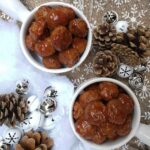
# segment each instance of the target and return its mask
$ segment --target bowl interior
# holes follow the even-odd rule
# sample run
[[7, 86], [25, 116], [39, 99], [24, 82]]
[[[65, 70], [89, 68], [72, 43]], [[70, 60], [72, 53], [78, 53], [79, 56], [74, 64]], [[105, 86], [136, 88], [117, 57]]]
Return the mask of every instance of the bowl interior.
[[[85, 144], [92, 148], [99, 150], [106, 150], [118, 148], [127, 143], [135, 134], [139, 126], [140, 121], [140, 117], [141, 113], [140, 106], [137, 98], [130, 88], [124, 84], [119, 81], [115, 80], [116, 79], [106, 78], [93, 78], [95, 79], [90, 79], [90, 80], [82, 84], [76, 91], [72, 100], [72, 102], [70, 112], [70, 120], [71, 126], [75, 135], [76, 135], [79, 140], [80, 140]], [[118, 139], [113, 141], [109, 141], [99, 145], [92, 142], [86, 140], [77, 133], [75, 129], [73, 117], [73, 106], [75, 101], [78, 96], [85, 88], [94, 83], [102, 82], [105, 81], [106, 81], [114, 83], [122, 88], [126, 91], [129, 96], [131, 96], [134, 102], [134, 108], [132, 124], [132, 129], [130, 133], [127, 136], [119, 138]]]
[[[62, 73], [67, 72], [72, 70], [81, 64], [86, 58], [89, 53], [90, 49], [91, 49], [92, 41], [92, 30], [88, 21], [84, 14], [78, 9], [75, 7], [73, 5], [61, 2], [49, 2], [40, 6], [35, 8], [30, 14], [26, 21], [23, 24], [21, 29], [20, 38], [21, 47], [23, 52], [25, 56], [31, 64], [35, 66], [37, 68], [43, 71], [53, 73]], [[85, 50], [80, 59], [74, 66], [70, 68], [66, 67], [67, 68], [53, 69], [49, 69], [45, 68], [41, 62], [41, 58], [37, 55], [35, 54], [31, 54], [27, 48], [25, 42], [25, 38], [28, 28], [31, 23], [32, 22], [34, 13], [38, 10], [39, 7], [41, 7], [42, 6], [48, 6], [52, 7], [61, 6], [72, 8], [75, 12], [78, 17], [83, 19], [86, 23], [88, 27], [87, 45]]]

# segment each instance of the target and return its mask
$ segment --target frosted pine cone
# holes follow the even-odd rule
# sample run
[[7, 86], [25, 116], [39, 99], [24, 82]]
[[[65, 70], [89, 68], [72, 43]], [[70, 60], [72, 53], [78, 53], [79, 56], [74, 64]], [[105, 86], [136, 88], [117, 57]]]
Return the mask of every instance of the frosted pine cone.
[[93, 61], [94, 70], [95, 74], [99, 75], [100, 76], [112, 76], [116, 71], [118, 67], [118, 60], [115, 54], [114, 55], [111, 51], [107, 50], [105, 51], [101, 51], [97, 53]]
[[112, 24], [108, 24], [106, 23], [98, 26], [96, 26], [98, 27], [94, 29], [94, 34], [93, 32], [94, 38], [93, 43], [94, 47], [98, 48], [100, 50], [106, 50], [111, 48], [111, 44], [115, 42], [116, 40], [116, 32], [115, 28]]
[[53, 145], [53, 140], [49, 137], [48, 137], [46, 133], [42, 132], [30, 131], [24, 134], [24, 135], [18, 144], [16, 144], [15, 150], [51, 150], [51, 149]]
[[133, 66], [139, 65], [141, 64], [141, 60], [138, 54], [130, 48], [124, 45], [118, 44], [114, 44], [116, 43], [112, 44], [112, 48], [111, 50], [118, 56], [120, 63], [122, 63], [135, 67]]
[[1, 125], [4, 124], [8, 126], [15, 126], [17, 122], [21, 122], [23, 121], [28, 110], [27, 107], [27, 103], [26, 99], [17, 94], [13, 93], [9, 94], [0, 95], [0, 123]]

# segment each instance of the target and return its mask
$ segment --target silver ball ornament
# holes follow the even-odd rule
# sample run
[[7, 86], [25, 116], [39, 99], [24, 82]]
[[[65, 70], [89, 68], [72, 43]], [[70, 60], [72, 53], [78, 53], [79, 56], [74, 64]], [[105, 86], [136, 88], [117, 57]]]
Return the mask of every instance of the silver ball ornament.
[[144, 84], [144, 80], [142, 75], [140, 73], [136, 73], [136, 72], [132, 74], [129, 78], [129, 83], [130, 87], [134, 90], [137, 90], [142, 88]]
[[8, 146], [4, 141], [2, 137], [0, 137], [0, 150], [8, 150]]
[[28, 91], [29, 85], [29, 81], [25, 79], [21, 80], [23, 81], [18, 81], [16, 85], [16, 93], [20, 95], [26, 95]]
[[55, 112], [55, 110], [57, 106], [57, 104], [56, 99], [50, 97], [46, 97], [48, 98], [45, 98], [43, 102], [41, 103], [40, 108], [40, 112], [42, 112], [45, 116], [49, 116], [54, 110]]
[[44, 92], [44, 97], [50, 97], [55, 98], [57, 95], [57, 91], [51, 86], [50, 86], [46, 88]]

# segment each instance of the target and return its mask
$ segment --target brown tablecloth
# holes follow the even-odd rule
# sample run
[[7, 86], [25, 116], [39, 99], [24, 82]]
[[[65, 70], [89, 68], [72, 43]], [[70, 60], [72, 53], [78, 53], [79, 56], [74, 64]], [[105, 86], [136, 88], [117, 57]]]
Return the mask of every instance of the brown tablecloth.
[[[128, 21], [130, 25], [134, 27], [140, 24], [142, 24], [150, 27], [150, 0], [59, 0], [61, 1], [70, 3], [74, 5], [84, 12], [90, 22], [92, 27], [94, 27], [102, 22], [102, 18], [105, 12], [109, 11], [110, 10], [114, 10], [118, 13], [119, 17], [119, 20], [124, 20]], [[147, 62], [147, 70], [144, 75], [144, 85], [142, 89], [135, 92], [139, 98], [139, 101], [141, 105], [142, 113], [141, 118], [141, 122], [146, 124], [150, 124], [150, 72], [150, 58], [146, 58]], [[91, 52], [88, 57], [81, 66], [70, 72], [66, 74], [73, 82], [76, 86], [80, 85], [81, 83], [90, 78], [95, 77], [94, 73], [93, 72], [93, 67], [92, 63], [93, 57], [96, 53], [94, 49], [92, 49]], [[150, 150], [150, 147], [149, 147], [145, 145], [136, 138], [133, 138], [129, 143], [125, 145], [118, 149], [125, 150]], [[21, 2], [25, 5], [31, 10], [35, 7], [45, 2], [48, 2], [52, 0], [21, 0]], [[1, 13], [0, 12], [0, 17], [7, 19], [10, 19], [5, 15]], [[127, 83], [127, 81], [123, 80], [122, 81]]]

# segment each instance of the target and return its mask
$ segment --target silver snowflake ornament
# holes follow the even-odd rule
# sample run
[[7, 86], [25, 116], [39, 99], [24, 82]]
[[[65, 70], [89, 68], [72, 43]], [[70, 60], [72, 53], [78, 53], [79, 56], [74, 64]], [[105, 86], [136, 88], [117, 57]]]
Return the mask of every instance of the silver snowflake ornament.
[[16, 93], [20, 95], [26, 95], [28, 91], [29, 85], [29, 81], [25, 79], [21, 80], [23, 81], [18, 81], [16, 85]]
[[109, 11], [105, 13], [103, 18], [105, 22], [106, 21], [108, 23], [114, 23], [118, 21], [118, 14], [114, 11]]

